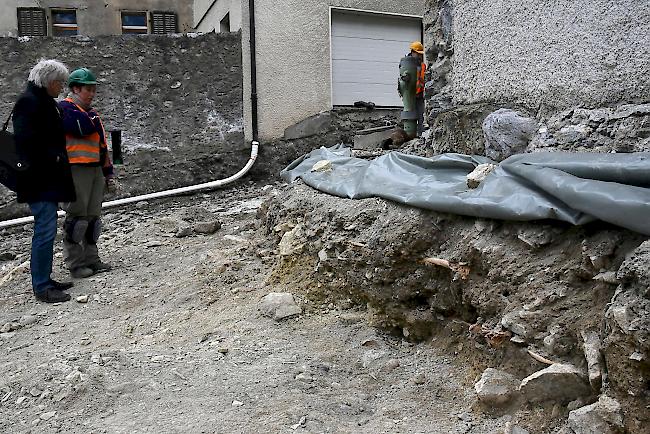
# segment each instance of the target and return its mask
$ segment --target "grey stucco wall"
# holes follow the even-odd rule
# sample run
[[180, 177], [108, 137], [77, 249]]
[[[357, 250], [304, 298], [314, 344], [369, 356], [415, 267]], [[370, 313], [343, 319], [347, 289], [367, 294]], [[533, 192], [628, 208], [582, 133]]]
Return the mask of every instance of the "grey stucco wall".
[[[197, 37], [159, 35], [58, 38], [34, 38], [22, 42], [15, 38], [0, 38], [0, 119], [4, 122], [19, 94], [24, 90], [29, 71], [40, 57], [56, 58], [67, 64], [70, 69], [87, 66], [93, 69], [99, 78], [98, 92], [94, 105], [102, 116], [107, 130], [121, 129], [126, 163], [116, 168], [123, 195], [149, 192], [223, 178], [237, 172], [248, 159], [250, 152], [243, 140], [240, 34], [236, 33], [208, 34]], [[12, 196], [0, 185], [0, 217], [16, 214]]]
[[194, 26], [196, 31], [201, 32], [211, 32], [213, 31], [220, 32], [220, 22], [226, 14], [229, 14], [230, 22], [230, 31], [233, 32], [241, 30], [241, 0], [194, 0]]
[[[88, 36], [109, 35], [116, 35], [121, 34], [121, 18], [120, 11], [124, 10], [143, 11], [173, 11], [177, 13], [178, 27], [179, 32], [188, 32], [193, 30], [193, 2], [189, 0], [178, 1], [172, 0], [120, 0], [101, 1], [96, 0], [3, 0], [0, 4], [0, 36], [17, 36], [17, 7], [62, 8], [77, 9], [77, 18], [79, 29], [79, 34]], [[48, 15], [48, 26], [52, 25]]]
[[462, 0], [451, 0], [453, 19], [453, 71], [450, 76], [451, 94], [456, 105], [489, 102], [513, 102], [533, 110], [553, 111], [578, 105], [595, 106], [646, 99], [650, 93], [650, 0], [527, 0], [516, 2]]
[[[288, 0], [280, 2], [273, 0], [256, 0], [255, 9], [257, 49], [258, 107], [260, 140], [268, 140], [282, 136], [285, 128], [314, 114], [331, 108], [330, 37], [330, 7], [351, 8], [372, 11], [422, 16], [424, 8], [423, 0], [406, 0], [399, 2], [388, 0]], [[242, 1], [242, 48], [244, 71], [244, 109], [247, 139], [251, 139], [250, 64], [248, 17], [248, 0]]]

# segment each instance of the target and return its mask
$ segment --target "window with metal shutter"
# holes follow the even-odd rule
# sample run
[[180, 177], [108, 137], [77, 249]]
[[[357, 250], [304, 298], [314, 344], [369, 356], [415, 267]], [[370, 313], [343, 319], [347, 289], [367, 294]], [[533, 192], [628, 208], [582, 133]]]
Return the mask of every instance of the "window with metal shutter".
[[45, 10], [40, 8], [17, 8], [18, 34], [20, 36], [47, 36], [47, 27]]
[[169, 12], [155, 11], [151, 13], [152, 15], [152, 34], [159, 34], [178, 33], [177, 21], [177, 17], [175, 12]]

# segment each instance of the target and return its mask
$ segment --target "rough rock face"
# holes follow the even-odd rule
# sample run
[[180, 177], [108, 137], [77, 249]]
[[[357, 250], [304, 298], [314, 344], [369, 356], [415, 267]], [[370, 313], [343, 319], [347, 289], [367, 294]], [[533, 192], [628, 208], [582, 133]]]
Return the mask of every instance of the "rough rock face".
[[569, 413], [568, 424], [575, 434], [618, 434], [624, 431], [623, 419], [621, 405], [615, 400], [603, 394], [596, 403], [574, 410]]
[[[606, 312], [606, 336], [604, 340], [603, 350], [608, 373], [608, 379], [613, 389], [619, 394], [640, 398], [635, 404], [644, 407], [643, 400], [648, 401], [648, 385], [650, 381], [650, 240], [642, 244], [626, 259], [618, 270], [617, 277], [621, 282], [616, 291]], [[649, 422], [647, 418], [643, 422], [639, 421], [640, 426]], [[635, 423], [633, 419], [628, 423]]]
[[485, 139], [485, 155], [490, 158], [497, 161], [501, 161], [510, 156], [522, 152], [526, 147], [537, 129], [537, 124], [534, 120], [515, 111], [507, 109], [500, 109], [487, 116], [483, 122], [482, 127]]
[[[645, 371], [637, 369], [646, 362], [643, 354], [646, 317], [639, 292], [647, 280], [648, 237], [600, 223], [577, 227], [556, 223], [524, 223], [474, 219], [410, 208], [377, 199], [351, 200], [325, 195], [297, 182], [262, 207], [261, 216], [264, 225], [284, 253], [274, 269], [271, 280], [290, 285], [293, 291], [318, 304], [349, 299], [368, 305], [374, 313], [377, 325], [412, 339], [425, 339], [432, 335], [450, 337], [472, 355], [466, 358], [482, 372], [489, 365], [522, 379], [543, 368], [526, 352], [527, 348], [553, 361], [577, 366], [583, 374], [587, 369], [583, 331], [595, 331], [604, 342], [606, 365], [615, 397], [631, 409], [626, 418], [631, 427], [647, 422], [641, 407], [635, 407], [636, 397], [626, 394], [630, 384], [634, 384], [640, 395]], [[583, 375], [569, 374], [580, 385], [578, 396], [597, 394]], [[562, 402], [576, 397], [567, 395], [547, 396]], [[449, 263], [448, 267], [427, 264], [424, 258], [441, 258], [428, 263]], [[601, 279], [602, 273], [617, 273], [618, 279]], [[613, 313], [617, 307], [625, 307], [626, 317]], [[627, 289], [615, 296], [617, 281]], [[607, 321], [608, 327], [604, 328], [605, 313], [612, 298]], [[625, 318], [623, 330], [614, 320]]]
[[[96, 72], [100, 83], [94, 105], [102, 115], [106, 130], [121, 129], [125, 164], [115, 167], [121, 189], [118, 196], [127, 196], [198, 183], [230, 176], [244, 165], [250, 153], [248, 145], [243, 142], [241, 50], [240, 34], [203, 34], [196, 37], [159, 35], [58, 38], [34, 38], [30, 39], [0, 38], [0, 114], [8, 115], [18, 96], [24, 90], [29, 70], [41, 57], [58, 58], [72, 69], [86, 65]], [[14, 195], [0, 186], [0, 219], [26, 214], [26, 208], [15, 205]]]

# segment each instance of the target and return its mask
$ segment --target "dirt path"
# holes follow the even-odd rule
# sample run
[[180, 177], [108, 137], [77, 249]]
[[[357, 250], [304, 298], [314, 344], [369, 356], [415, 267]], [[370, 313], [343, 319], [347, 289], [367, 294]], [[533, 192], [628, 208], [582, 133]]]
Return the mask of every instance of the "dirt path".
[[[428, 344], [413, 345], [373, 329], [369, 313], [342, 302], [337, 306], [313, 306], [297, 296], [305, 311], [299, 317], [278, 322], [258, 314], [259, 299], [270, 292], [290, 292], [291, 288], [273, 288], [264, 282], [276, 259], [273, 247], [257, 227], [256, 211], [264, 198], [273, 193], [273, 188], [248, 185], [197, 197], [175, 199], [108, 213], [102, 243], [105, 260], [115, 265], [115, 271], [75, 282], [71, 302], [58, 305], [38, 304], [30, 294], [28, 270], [18, 270], [0, 289], [0, 325], [15, 322], [21, 326], [0, 336], [0, 432], [100, 432], [123, 433], [146, 432], [198, 432], [243, 433], [270, 432], [405, 433], [489, 433], [506, 424], [508, 418], [485, 419], [476, 410], [472, 381], [460, 363], [454, 364], [454, 356]], [[27, 259], [31, 228], [4, 231], [0, 251], [18, 255], [14, 260], [0, 262], [0, 278]], [[223, 225], [214, 235], [173, 236], [182, 218], [206, 212], [216, 215]], [[61, 277], [60, 242], [54, 266]], [[74, 301], [79, 295], [89, 295], [87, 304]]]

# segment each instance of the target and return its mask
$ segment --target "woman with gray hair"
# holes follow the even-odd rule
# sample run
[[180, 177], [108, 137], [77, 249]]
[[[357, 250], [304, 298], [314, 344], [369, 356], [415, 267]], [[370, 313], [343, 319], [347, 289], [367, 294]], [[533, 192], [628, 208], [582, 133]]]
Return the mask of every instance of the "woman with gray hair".
[[60, 94], [69, 75], [67, 67], [59, 61], [50, 59], [42, 59], [30, 71], [27, 87], [16, 103], [13, 110], [13, 126], [17, 152], [22, 161], [28, 162], [29, 168], [18, 175], [16, 192], [18, 202], [28, 204], [34, 217], [34, 231], [32, 240], [30, 268], [33, 291], [37, 299], [50, 303], [69, 301], [71, 296], [63, 291], [73, 286], [68, 282], [56, 282], [51, 278], [54, 240], [57, 232], [57, 211], [59, 202], [73, 202], [76, 197], [66, 150], [66, 140], [62, 120], [55, 98]]

